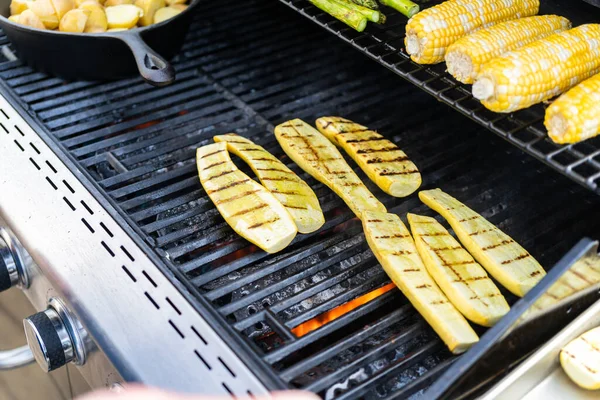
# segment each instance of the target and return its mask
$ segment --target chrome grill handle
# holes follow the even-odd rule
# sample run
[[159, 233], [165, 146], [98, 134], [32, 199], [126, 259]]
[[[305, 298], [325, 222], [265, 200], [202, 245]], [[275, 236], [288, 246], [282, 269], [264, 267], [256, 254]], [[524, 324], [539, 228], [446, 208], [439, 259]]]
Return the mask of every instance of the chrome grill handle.
[[0, 371], [9, 370], [19, 368], [30, 364], [34, 362], [34, 358], [33, 354], [28, 345], [25, 345], [12, 350], [0, 351]]

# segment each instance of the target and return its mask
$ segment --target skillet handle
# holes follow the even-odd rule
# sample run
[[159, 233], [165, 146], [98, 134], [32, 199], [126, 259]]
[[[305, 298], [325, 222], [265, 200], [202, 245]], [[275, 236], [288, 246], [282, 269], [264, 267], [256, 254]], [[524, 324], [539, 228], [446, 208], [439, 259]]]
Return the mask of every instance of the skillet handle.
[[139, 71], [144, 80], [150, 84], [156, 86], [163, 86], [171, 84], [175, 79], [175, 71], [171, 64], [162, 57], [146, 44], [139, 34], [134, 32], [127, 32], [127, 33], [115, 35], [113, 37], [120, 39], [129, 47], [133, 54]]

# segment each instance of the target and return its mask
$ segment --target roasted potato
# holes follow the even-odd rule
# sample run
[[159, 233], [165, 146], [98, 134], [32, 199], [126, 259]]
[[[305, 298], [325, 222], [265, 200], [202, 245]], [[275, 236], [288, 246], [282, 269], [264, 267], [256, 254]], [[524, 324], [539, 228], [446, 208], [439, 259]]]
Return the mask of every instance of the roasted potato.
[[165, 7], [165, 0], [136, 0], [135, 5], [139, 7], [143, 10], [144, 14], [140, 19], [139, 25], [146, 26], [151, 25], [154, 21], [154, 15], [158, 9]]
[[63, 32], [81, 33], [84, 31], [88, 18], [90, 14], [90, 11], [82, 9], [74, 9], [67, 12], [60, 21], [59, 26], [59, 30]]
[[56, 14], [59, 20], [60, 21], [66, 13], [75, 8], [75, 1], [73, 0], [50, 0], [56, 12]]
[[[187, 9], [186, 0], [12, 0], [10, 6], [10, 14], [9, 21], [39, 28], [38, 20], [42, 23], [45, 29], [77, 33], [96, 33], [120, 31], [134, 28], [138, 26], [147, 26], [167, 20]], [[37, 18], [28, 13], [22, 23], [19, 16], [26, 10], [31, 11]], [[74, 13], [68, 14], [75, 10], [81, 10]], [[80, 29], [83, 23], [83, 30]]]
[[114, 6], [125, 4], [134, 4], [135, 0], [106, 0], [104, 4], [105, 7]]
[[105, 9], [107, 20], [108, 29], [120, 28], [129, 29], [135, 26], [139, 20], [144, 15], [144, 11], [140, 8], [134, 5], [126, 4], [127, 5], [122, 5], [107, 7]]
[[40, 19], [35, 13], [28, 9], [22, 12], [18, 16], [18, 23], [39, 29], [45, 29], [45, 26]]
[[167, 20], [173, 17], [182, 12], [183, 11], [172, 7], [164, 7], [157, 10], [154, 16], [154, 23], [159, 23], [163, 21]]
[[12, 0], [10, 6], [10, 10], [11, 16], [14, 16], [19, 14], [28, 9], [29, 9], [29, 7], [32, 2], [32, 0]]
[[93, 0], [87, 0], [80, 5], [78, 9], [88, 10], [90, 13], [87, 20], [84, 30], [84, 32], [89, 33], [97, 33], [106, 32], [108, 27], [107, 19], [106, 14], [102, 5]]
[[41, 21], [47, 29], [56, 29], [59, 25], [59, 20], [53, 5], [50, 0], [34, 0], [30, 5], [30, 10], [38, 16]]

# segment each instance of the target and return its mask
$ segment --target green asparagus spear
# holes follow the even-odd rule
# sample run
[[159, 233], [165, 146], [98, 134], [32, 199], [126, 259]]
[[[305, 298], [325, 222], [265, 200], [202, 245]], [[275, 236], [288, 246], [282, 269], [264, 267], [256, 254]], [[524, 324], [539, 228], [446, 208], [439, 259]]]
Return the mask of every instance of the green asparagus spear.
[[332, 0], [342, 5], [363, 15], [369, 21], [376, 23], [380, 22], [380, 12], [357, 4], [352, 0]]
[[419, 4], [416, 4], [409, 0], [379, 0], [382, 4], [393, 8], [400, 12], [409, 18], [410, 18], [420, 11]]
[[359, 32], [362, 32], [365, 28], [367, 24], [367, 18], [362, 14], [335, 1], [329, 0], [308, 0], [314, 5], [332, 16], [345, 23]]
[[379, 6], [376, 0], [350, 0], [354, 3], [361, 6], [369, 8], [374, 10], [378, 10], [379, 8]]

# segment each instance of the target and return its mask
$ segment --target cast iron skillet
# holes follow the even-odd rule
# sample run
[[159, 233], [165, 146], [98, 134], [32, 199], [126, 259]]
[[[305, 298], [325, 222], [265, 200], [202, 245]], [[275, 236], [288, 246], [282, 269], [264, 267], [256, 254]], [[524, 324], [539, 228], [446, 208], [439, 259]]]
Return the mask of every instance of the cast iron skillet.
[[10, 14], [9, 8], [11, 0], [0, 0], [0, 25], [13, 45], [20, 59], [37, 70], [69, 80], [103, 80], [120, 78], [132, 75], [138, 70], [142, 77], [149, 83], [156, 86], [168, 85], [175, 80], [175, 71], [168, 61], [180, 50], [191, 21], [192, 10], [201, 0], [191, 0], [188, 8], [175, 17], [163, 22], [145, 27], [124, 31], [94, 34], [78, 34], [36, 29], [12, 22], [7, 19]]

